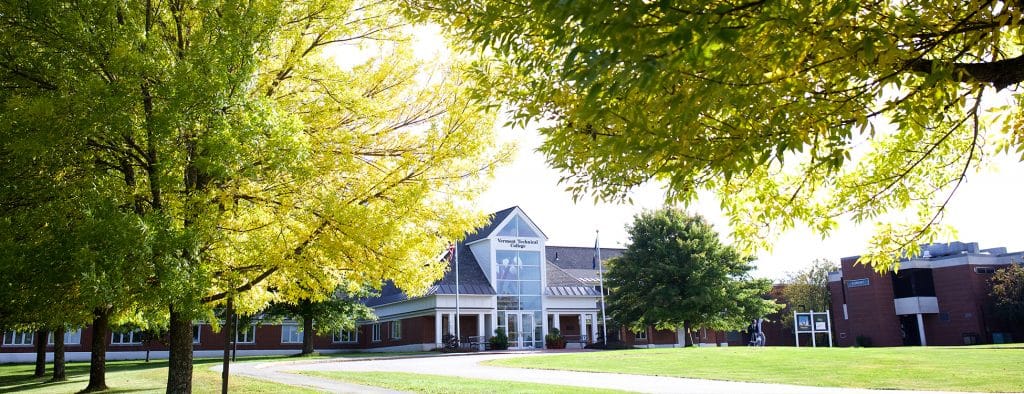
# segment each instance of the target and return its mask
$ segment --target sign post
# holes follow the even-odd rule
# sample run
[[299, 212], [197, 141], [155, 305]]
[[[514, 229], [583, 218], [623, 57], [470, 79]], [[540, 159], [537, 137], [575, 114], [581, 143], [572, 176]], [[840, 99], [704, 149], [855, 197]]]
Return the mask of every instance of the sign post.
[[794, 311], [794, 335], [796, 347], [800, 347], [799, 340], [799, 334], [811, 334], [812, 347], [816, 347], [816, 334], [823, 333], [828, 335], [829, 343], [829, 347], [833, 347], [833, 341], [830, 324], [830, 314], [828, 311], [822, 312], [816, 312], [812, 310], [808, 312], [798, 312]]

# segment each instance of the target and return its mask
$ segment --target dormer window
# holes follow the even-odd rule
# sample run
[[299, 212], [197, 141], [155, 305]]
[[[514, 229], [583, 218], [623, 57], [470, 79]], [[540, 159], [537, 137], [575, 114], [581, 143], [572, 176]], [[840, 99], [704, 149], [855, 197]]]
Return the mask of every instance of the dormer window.
[[515, 215], [497, 234], [498, 236], [525, 237], [539, 238], [539, 236], [521, 216]]

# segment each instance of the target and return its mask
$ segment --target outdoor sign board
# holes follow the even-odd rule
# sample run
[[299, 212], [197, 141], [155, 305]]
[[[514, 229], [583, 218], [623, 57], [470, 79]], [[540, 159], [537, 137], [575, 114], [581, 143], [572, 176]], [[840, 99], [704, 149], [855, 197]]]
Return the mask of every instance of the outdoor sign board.
[[799, 334], [811, 334], [812, 346], [816, 346], [816, 334], [827, 334], [829, 338], [829, 346], [832, 347], [832, 336], [830, 326], [830, 315], [829, 311], [821, 312], [812, 311], [806, 312], [794, 312], [794, 333], [796, 345], [799, 348]]

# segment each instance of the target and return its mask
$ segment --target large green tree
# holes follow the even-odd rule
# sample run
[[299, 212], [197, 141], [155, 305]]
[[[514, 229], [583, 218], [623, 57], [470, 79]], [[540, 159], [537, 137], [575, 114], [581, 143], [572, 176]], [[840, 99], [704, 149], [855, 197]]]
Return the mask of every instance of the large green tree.
[[1024, 120], [1020, 103], [1020, 83], [1024, 78], [1024, 17], [1021, 2], [996, 0], [863, 2], [850, 0], [776, 1], [755, 0], [679, 1], [431, 1], [408, 1], [419, 16], [433, 19], [467, 41], [466, 47], [493, 54], [496, 61], [484, 64], [493, 93], [512, 102], [519, 122], [546, 118], [551, 126], [540, 129], [546, 140], [541, 149], [577, 197], [592, 192], [603, 199], [618, 199], [642, 183], [654, 180], [667, 184], [670, 201], [692, 202], [702, 189], [716, 192], [742, 250], [764, 247], [780, 231], [802, 222], [824, 236], [835, 230], [838, 218], [876, 224], [878, 230], [862, 260], [884, 271], [903, 254], [917, 254], [920, 245], [946, 233], [940, 224], [946, 204], [961, 182], [1000, 151], [1024, 152]]
[[288, 303], [274, 303], [264, 311], [264, 321], [291, 319], [297, 321], [302, 327], [302, 349], [301, 354], [309, 355], [315, 353], [313, 341], [315, 333], [321, 335], [330, 335], [343, 330], [353, 331], [356, 327], [356, 323], [360, 320], [367, 320], [375, 318], [371, 309], [359, 301], [359, 295], [345, 293], [340, 291], [332, 296], [316, 301], [308, 299], [302, 299]]
[[995, 304], [995, 309], [998, 314], [1016, 324], [1024, 325], [1024, 267], [1020, 264], [1011, 264], [996, 271], [990, 282], [992, 286], [991, 294]]
[[[272, 301], [320, 300], [344, 283], [380, 283], [387, 278], [414, 294], [441, 276], [445, 267], [433, 260], [446, 241], [467, 232], [484, 219], [479, 212], [464, 209], [494, 165], [506, 155], [491, 145], [492, 115], [481, 102], [471, 101], [460, 60], [415, 61], [402, 29], [406, 22], [392, 4], [379, 2], [310, 0], [306, 1], [192, 2], [174, 0], [129, 2], [90, 1], [73, 3], [18, 1], [0, 3], [0, 80], [3, 84], [4, 136], [14, 136], [1, 154], [32, 158], [20, 145], [40, 146], [44, 161], [25, 170], [58, 180], [66, 174], [79, 174], [101, 186], [83, 207], [66, 207], [55, 215], [86, 211], [107, 203], [132, 226], [116, 230], [140, 235], [139, 256], [131, 255], [130, 291], [142, 304], [113, 300], [130, 313], [149, 309], [163, 311], [149, 321], [167, 326], [171, 350], [167, 391], [182, 392], [191, 390], [192, 320], [201, 318], [213, 321], [213, 308], [230, 300], [241, 313], [257, 312]], [[339, 67], [334, 58], [349, 45], [360, 45], [370, 58], [349, 67]]]
[[751, 320], [774, 312], [780, 307], [773, 300], [764, 299], [771, 289], [771, 282], [766, 279], [752, 279], [748, 272], [753, 269], [750, 258], [742, 256], [734, 247], [723, 244], [710, 224], [699, 216], [691, 216], [678, 209], [666, 208], [655, 211], [646, 211], [636, 216], [627, 230], [630, 240], [623, 254], [610, 262], [605, 278], [609, 293], [607, 300], [609, 317], [634, 331], [644, 330], [649, 324], [661, 329], [673, 329], [684, 327], [688, 330], [703, 328], [722, 330], [737, 330], [747, 326]]
[[[786, 304], [789, 309], [804, 312], [811, 310], [820, 312], [830, 310], [831, 304], [831, 295], [828, 285], [828, 274], [839, 269], [838, 265], [826, 259], [817, 259], [801, 270], [791, 274], [785, 279], [781, 293]], [[791, 324], [793, 316], [787, 314], [780, 317], [787, 324]]]

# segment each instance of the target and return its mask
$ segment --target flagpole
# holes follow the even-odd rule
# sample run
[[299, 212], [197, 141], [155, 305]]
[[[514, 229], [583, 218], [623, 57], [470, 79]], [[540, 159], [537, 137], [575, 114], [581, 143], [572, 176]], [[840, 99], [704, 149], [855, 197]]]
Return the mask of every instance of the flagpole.
[[597, 257], [597, 263], [599, 271], [600, 287], [601, 313], [603, 332], [604, 330], [603, 341], [606, 348], [607, 346], [607, 327], [606, 322], [607, 320], [605, 312], [605, 293], [603, 285], [603, 264], [601, 258], [599, 243], [599, 230], [595, 230], [596, 235], [595, 238], [595, 249]]
[[458, 246], [457, 242], [453, 245], [454, 251], [455, 277], [455, 304], [456, 308], [455, 319], [455, 333], [457, 342], [461, 342], [460, 325], [460, 311], [459, 296], [460, 296], [459, 279]]

